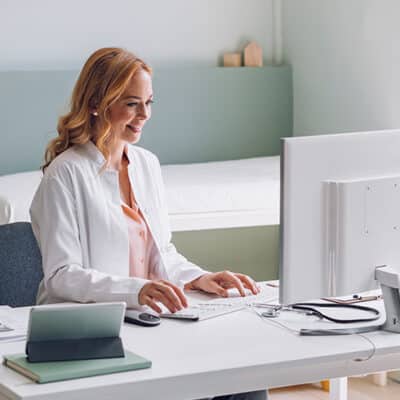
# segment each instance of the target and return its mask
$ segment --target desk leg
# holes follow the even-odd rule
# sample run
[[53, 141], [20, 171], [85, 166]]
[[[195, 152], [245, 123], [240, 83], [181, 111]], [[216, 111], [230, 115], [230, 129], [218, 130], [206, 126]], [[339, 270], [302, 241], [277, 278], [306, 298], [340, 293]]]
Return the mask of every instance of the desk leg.
[[347, 394], [348, 390], [347, 386], [348, 382], [347, 377], [344, 377], [340, 378], [330, 379], [330, 394], [329, 399], [332, 400], [347, 400], [348, 396]]
[[372, 374], [370, 377], [372, 382], [376, 385], [379, 386], [386, 386], [387, 384], [387, 372], [380, 372], [378, 373]]

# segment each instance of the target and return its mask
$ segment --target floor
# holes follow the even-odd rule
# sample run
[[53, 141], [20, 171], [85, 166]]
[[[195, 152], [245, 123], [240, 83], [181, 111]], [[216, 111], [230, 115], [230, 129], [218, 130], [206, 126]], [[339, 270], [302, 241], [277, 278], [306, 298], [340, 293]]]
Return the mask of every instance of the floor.
[[[349, 383], [348, 400], [400, 400], [400, 383], [396, 383], [389, 378], [387, 386], [382, 387], [374, 384], [367, 378], [350, 378]], [[301, 385], [285, 388], [270, 390], [270, 400], [329, 400], [329, 393], [322, 390], [318, 384], [310, 385]]]

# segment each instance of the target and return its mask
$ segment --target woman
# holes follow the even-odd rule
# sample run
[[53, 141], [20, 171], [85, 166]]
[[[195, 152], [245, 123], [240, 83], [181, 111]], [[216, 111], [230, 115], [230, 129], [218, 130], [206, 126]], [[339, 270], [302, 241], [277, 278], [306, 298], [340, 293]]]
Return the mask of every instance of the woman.
[[140, 141], [143, 127], [151, 115], [153, 96], [150, 67], [131, 53], [119, 48], [104, 48], [93, 53], [84, 65], [73, 91], [70, 111], [58, 121], [58, 137], [48, 144], [45, 156], [44, 175], [31, 206], [32, 227], [42, 252], [44, 276], [39, 288], [37, 300], [39, 304], [69, 301], [90, 302], [125, 301], [128, 307], [148, 306], [161, 313], [160, 302], [172, 313], [188, 306], [183, 290], [195, 289], [227, 297], [227, 288], [236, 288], [243, 297], [247, 288], [255, 295], [260, 291], [249, 276], [227, 271], [210, 273], [191, 263], [178, 253], [172, 244], [159, 161], [150, 151], [131, 145]]

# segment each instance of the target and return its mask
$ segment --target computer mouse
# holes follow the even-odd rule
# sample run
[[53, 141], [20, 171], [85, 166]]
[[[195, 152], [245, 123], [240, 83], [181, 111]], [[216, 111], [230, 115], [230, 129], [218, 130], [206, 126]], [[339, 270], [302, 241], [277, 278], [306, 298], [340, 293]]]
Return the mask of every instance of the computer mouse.
[[142, 311], [133, 309], [127, 309], [125, 312], [125, 316], [124, 320], [125, 322], [148, 327], [155, 326], [159, 325], [161, 321], [160, 317], [152, 313], [146, 311]]

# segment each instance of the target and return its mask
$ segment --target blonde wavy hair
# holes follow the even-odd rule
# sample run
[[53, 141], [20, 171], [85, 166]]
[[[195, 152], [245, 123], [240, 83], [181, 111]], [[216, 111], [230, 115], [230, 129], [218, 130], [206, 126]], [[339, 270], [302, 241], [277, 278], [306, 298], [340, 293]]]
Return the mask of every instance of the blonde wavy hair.
[[[132, 77], [138, 70], [142, 69], [152, 74], [150, 66], [130, 52], [120, 48], [101, 48], [93, 53], [84, 64], [72, 93], [69, 112], [59, 118], [57, 129], [59, 135], [48, 143], [45, 153], [45, 162], [42, 168], [43, 172], [55, 158], [72, 146], [78, 144], [84, 144], [92, 140], [108, 161], [109, 155], [109, 146], [112, 141], [111, 124], [109, 118], [109, 107], [120, 98]], [[95, 110], [97, 115], [92, 115]]]

